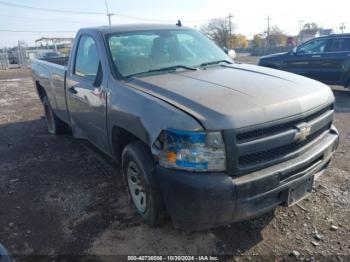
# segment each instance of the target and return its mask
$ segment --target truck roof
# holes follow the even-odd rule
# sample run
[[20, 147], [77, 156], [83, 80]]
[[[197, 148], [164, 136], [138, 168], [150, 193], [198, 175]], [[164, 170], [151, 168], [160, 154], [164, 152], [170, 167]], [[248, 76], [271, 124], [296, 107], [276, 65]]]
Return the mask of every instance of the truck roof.
[[123, 32], [142, 31], [155, 30], [170, 30], [191, 29], [191, 28], [183, 26], [177, 26], [174, 24], [157, 24], [145, 23], [143, 24], [126, 24], [107, 26], [91, 27], [87, 28], [83, 28], [80, 30], [89, 31], [98, 31], [104, 34], [116, 33]]

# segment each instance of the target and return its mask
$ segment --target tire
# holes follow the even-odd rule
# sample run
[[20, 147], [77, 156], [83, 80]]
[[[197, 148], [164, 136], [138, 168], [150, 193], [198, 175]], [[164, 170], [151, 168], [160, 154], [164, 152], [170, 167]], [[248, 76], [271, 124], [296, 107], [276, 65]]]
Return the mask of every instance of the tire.
[[153, 227], [162, 225], [165, 221], [166, 215], [161, 194], [160, 189], [155, 176], [155, 167], [153, 159], [147, 146], [139, 141], [133, 141], [124, 148], [122, 155], [122, 169], [129, 195], [137, 212], [142, 218], [145, 223]]
[[66, 133], [67, 129], [68, 129], [67, 124], [66, 124], [55, 115], [50, 105], [47, 97], [45, 96], [43, 99], [43, 104], [45, 116], [48, 132], [53, 135], [57, 135], [61, 134]]

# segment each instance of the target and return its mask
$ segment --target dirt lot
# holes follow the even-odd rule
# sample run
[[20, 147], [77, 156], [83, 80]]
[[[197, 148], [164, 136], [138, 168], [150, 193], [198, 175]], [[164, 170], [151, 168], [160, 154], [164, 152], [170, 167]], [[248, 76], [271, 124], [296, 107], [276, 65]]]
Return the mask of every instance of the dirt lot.
[[[0, 240], [19, 261], [24, 260], [57, 261], [59, 255], [93, 255], [92, 260], [117, 260], [118, 258], [105, 255], [133, 254], [212, 255], [236, 256], [235, 260], [242, 259], [246, 261], [263, 259], [270, 260], [271, 256], [287, 260], [318, 260], [349, 261], [350, 257], [350, 133], [349, 129], [350, 117], [350, 92], [339, 87], [333, 88], [336, 98], [336, 112], [335, 123], [340, 131], [341, 143], [329, 170], [316, 182], [313, 194], [296, 206], [289, 208], [280, 207], [274, 212], [253, 220], [207, 231], [190, 233], [175, 230], [170, 223], [160, 228], [151, 228], [143, 224], [128, 203], [128, 198], [121, 179], [120, 168], [94, 149], [86, 142], [75, 140], [69, 135], [55, 137], [47, 134], [41, 105], [35, 93], [28, 71], [11, 71], [0, 71]], [[247, 57], [240, 60], [252, 62], [255, 58]], [[86, 257], [74, 257], [85, 261]], [[23, 257], [32, 254], [36, 257]]]

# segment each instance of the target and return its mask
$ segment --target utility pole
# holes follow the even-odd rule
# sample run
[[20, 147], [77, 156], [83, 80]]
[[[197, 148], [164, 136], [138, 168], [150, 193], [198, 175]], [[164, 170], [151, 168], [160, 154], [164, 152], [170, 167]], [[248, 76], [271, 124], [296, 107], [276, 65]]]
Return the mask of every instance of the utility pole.
[[105, 0], [106, 14], [108, 18], [108, 23], [110, 28], [111, 26], [111, 18], [114, 14], [109, 12], [109, 10], [107, 0]]
[[299, 22], [299, 32], [303, 31], [302, 30], [303, 22], [305, 21], [302, 20], [297, 21]]
[[113, 16], [113, 14], [111, 13], [109, 13], [107, 14], [108, 18], [109, 27], [111, 27], [111, 16]]
[[269, 38], [270, 34], [270, 24], [271, 18], [269, 14], [266, 20], [267, 20], [267, 43], [269, 47], [270, 44], [270, 36]]
[[340, 28], [342, 35], [344, 33], [345, 27], [345, 23], [344, 22], [340, 24]]
[[229, 43], [228, 47], [230, 50], [231, 46], [232, 30], [232, 20], [231, 20], [234, 16], [229, 13], [228, 17], [229, 21]]
[[269, 15], [266, 20], [267, 20], [267, 36], [271, 35], [270, 34], [270, 24], [271, 18]]

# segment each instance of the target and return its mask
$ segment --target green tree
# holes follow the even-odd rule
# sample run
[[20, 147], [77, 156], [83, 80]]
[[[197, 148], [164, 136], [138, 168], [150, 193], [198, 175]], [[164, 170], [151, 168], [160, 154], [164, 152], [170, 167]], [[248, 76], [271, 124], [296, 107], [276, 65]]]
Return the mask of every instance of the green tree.
[[248, 46], [248, 41], [246, 37], [247, 36], [245, 36], [241, 34], [234, 34], [231, 38], [231, 47], [234, 48], [247, 48]]
[[264, 47], [265, 43], [265, 39], [264, 41], [262, 34], [256, 34], [255, 36], [254, 34], [253, 41], [253, 46], [257, 48]]
[[270, 29], [270, 33], [266, 38], [266, 40], [270, 47], [271, 46], [285, 46], [287, 43], [288, 36], [279, 28], [277, 26], [273, 26], [271, 30]]

